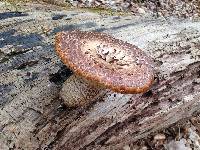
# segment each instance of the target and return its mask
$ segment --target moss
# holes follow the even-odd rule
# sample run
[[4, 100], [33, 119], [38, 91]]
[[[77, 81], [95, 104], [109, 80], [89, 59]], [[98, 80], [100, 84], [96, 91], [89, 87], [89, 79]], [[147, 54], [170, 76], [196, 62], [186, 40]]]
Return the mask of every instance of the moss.
[[75, 10], [73, 9], [79, 10], [84, 12], [88, 11], [87, 12], [97, 13], [101, 15], [107, 15], [112, 16], [116, 15], [121, 16], [125, 16], [129, 14], [129, 12], [113, 10], [112, 9], [108, 9], [100, 7], [90, 8], [92, 7], [85, 8], [81, 8], [75, 7], [77, 8], [71, 7], [71, 4], [67, 2], [65, 3], [58, 3], [53, 0], [3, 0], [5, 3], [6, 1], [5, 5], [8, 9], [12, 9], [12, 10], [14, 9], [16, 11], [22, 11], [22, 9], [20, 5], [20, 4], [24, 3], [33, 2], [39, 3], [43, 2], [49, 4], [57, 5], [58, 6], [63, 7], [63, 9], [68, 10]]
[[[63, 2], [61, 1], [59, 2], [58, 0], [57, 2], [54, 0], [42, 0], [40, 1], [44, 2], [48, 4], [51, 4], [63, 7], [67, 7], [71, 6], [71, 4], [67, 2], [63, 3], [64, 1]], [[38, 2], [39, 2], [39, 1], [38, 0]]]
[[[1, 0], [5, 2], [7, 2], [11, 4], [17, 4], [17, 3], [26, 3], [26, 2], [33, 2], [34, 0]], [[35, 0], [36, 1], [36, 0]]]
[[101, 7], [97, 7], [95, 8], [80, 8], [80, 10], [85, 11], [87, 11], [100, 14], [101, 15], [108, 15], [112, 16], [117, 15], [124, 16], [129, 14], [129, 12], [119, 11], [110, 9], [106, 9]]
[[22, 3], [32, 2], [32, 0], [3, 0], [3, 2], [6, 2], [5, 5], [6, 8], [10, 10], [13, 10], [14, 8], [14, 11], [21, 11], [22, 9], [20, 5]]

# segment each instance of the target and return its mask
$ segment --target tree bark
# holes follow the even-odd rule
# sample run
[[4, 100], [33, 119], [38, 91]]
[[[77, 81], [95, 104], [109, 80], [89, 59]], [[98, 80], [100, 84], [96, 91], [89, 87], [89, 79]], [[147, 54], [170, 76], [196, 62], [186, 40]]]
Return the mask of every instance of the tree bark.
[[[77, 12], [60, 11], [60, 13], [75, 14], [76, 12], [76, 17], [66, 24], [66, 20], [50, 20], [48, 14], [38, 14], [44, 18], [42, 19], [35, 17], [36, 13], [29, 13], [28, 16], [23, 16], [20, 21], [16, 19], [1, 20], [0, 37], [4, 42], [0, 43], [1, 52], [0, 61], [0, 100], [1, 104], [0, 117], [0, 126], [1, 136], [0, 141], [1, 149], [14, 148], [21, 149], [119, 149], [124, 146], [145, 137], [152, 132], [165, 128], [182, 119], [191, 117], [193, 113], [199, 112], [200, 107], [200, 23], [187, 20], [182, 21], [177, 19], [171, 20], [139, 18], [135, 17], [125, 16], [117, 21], [111, 22], [112, 16], [105, 18], [103, 16], [91, 14], [84, 18], [81, 13]], [[65, 106], [59, 96], [62, 85], [71, 73], [62, 63], [56, 55], [54, 51], [53, 41], [55, 33], [62, 30], [74, 29], [77, 28], [84, 30], [94, 30], [108, 33], [116, 37], [136, 45], [143, 50], [154, 59], [156, 75], [154, 83], [151, 89], [147, 92], [143, 94], [121, 94], [108, 92], [102, 97], [85, 108], [70, 108]], [[54, 13], [49, 12], [51, 16]], [[30, 17], [35, 19], [30, 20]], [[105, 24], [102, 28], [102, 23]]]

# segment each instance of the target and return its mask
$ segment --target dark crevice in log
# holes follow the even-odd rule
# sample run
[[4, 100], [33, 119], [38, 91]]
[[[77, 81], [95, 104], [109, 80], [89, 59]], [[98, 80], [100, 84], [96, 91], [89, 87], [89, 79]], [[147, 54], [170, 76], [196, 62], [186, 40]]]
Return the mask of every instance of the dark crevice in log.
[[66, 66], [62, 66], [60, 70], [56, 73], [54, 74], [50, 74], [49, 78], [50, 82], [52, 82], [58, 85], [59, 85], [66, 81], [68, 77], [69, 78], [72, 74], [72, 71], [68, 68]]
[[32, 60], [34, 61], [31, 61], [23, 63], [16, 67], [15, 68], [19, 70], [25, 69], [27, 67], [31, 67], [35, 65], [37, 65], [38, 61], [36, 60]]

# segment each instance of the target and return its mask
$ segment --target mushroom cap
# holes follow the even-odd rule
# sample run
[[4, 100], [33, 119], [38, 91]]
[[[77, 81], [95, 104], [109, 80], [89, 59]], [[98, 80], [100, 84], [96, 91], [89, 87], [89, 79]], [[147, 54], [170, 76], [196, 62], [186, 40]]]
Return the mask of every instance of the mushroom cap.
[[144, 52], [134, 45], [128, 43], [118, 39], [116, 39], [104, 33], [74, 30], [74, 31], [59, 32], [56, 36], [55, 48], [57, 53], [65, 65], [69, 67], [77, 74], [88, 80], [104, 86], [116, 92], [123, 93], [131, 93], [129, 94], [137, 93], [141, 93], [145, 92], [149, 89], [152, 84], [154, 79], [153, 62]]

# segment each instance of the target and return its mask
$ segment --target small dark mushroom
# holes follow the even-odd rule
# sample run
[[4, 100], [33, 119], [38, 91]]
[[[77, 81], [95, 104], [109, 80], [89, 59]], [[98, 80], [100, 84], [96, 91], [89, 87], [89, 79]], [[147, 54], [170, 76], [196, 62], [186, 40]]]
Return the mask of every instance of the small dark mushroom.
[[94, 32], [87, 32], [75, 30], [75, 31], [60, 32], [56, 36], [56, 51], [58, 55], [61, 59], [65, 65], [72, 69], [73, 72], [83, 80], [91, 83], [87, 84], [98, 89], [107, 88], [115, 92], [130, 94], [142, 93], [148, 90], [152, 84], [154, 78], [153, 63], [151, 59], [141, 50], [137, 47], [133, 45], [118, 39], [116, 39], [104, 33]]

